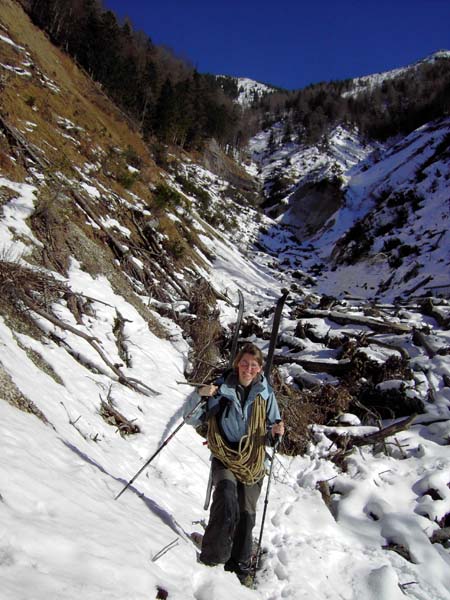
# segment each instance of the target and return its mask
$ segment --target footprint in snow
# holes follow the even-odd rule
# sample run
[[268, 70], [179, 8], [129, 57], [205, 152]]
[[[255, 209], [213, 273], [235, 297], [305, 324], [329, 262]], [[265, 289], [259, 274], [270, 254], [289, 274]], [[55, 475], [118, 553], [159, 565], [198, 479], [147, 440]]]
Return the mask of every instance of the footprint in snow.
[[284, 581], [282, 580], [287, 580], [289, 577], [287, 572], [283, 564], [280, 563], [275, 566], [274, 571], [275, 574], [278, 579]]
[[286, 566], [289, 564], [289, 556], [287, 551], [283, 548], [282, 549], [278, 551], [277, 555], [279, 562]]

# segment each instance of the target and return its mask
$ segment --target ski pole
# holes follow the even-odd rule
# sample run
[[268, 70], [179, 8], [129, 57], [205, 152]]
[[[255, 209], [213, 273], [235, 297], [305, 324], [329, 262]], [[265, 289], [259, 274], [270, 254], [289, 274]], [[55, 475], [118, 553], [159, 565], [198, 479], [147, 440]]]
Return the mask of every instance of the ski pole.
[[181, 381], [177, 381], [175, 382], [179, 385], [187, 385], [192, 387], [199, 388], [207, 385], [209, 384], [197, 382]]
[[259, 564], [261, 553], [261, 547], [263, 534], [268, 502], [270, 487], [275, 456], [281, 441], [281, 436], [277, 435], [274, 445], [269, 472], [267, 485], [262, 518], [259, 538], [257, 548], [254, 564], [252, 576], [253, 581], [254, 581]]
[[128, 482], [120, 492], [116, 495], [114, 499], [117, 500], [124, 492], [137, 478], [142, 472], [153, 460], [159, 453], [169, 442], [193, 414], [200, 405], [202, 403], [206, 400], [202, 397], [199, 401], [178, 426], [164, 441], [160, 446], [154, 453], [137, 472]]

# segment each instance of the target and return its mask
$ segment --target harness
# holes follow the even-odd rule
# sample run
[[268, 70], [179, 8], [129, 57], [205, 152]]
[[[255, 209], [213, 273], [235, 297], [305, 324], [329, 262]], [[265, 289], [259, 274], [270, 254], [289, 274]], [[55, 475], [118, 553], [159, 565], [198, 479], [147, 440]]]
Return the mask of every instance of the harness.
[[241, 438], [237, 450], [230, 448], [225, 442], [221, 434], [218, 423], [217, 415], [210, 416], [208, 423], [208, 445], [211, 452], [222, 464], [232, 472], [238, 481], [247, 485], [252, 485], [256, 483], [264, 476], [265, 466], [266, 410], [266, 402], [259, 393], [254, 401], [253, 407], [246, 435]]

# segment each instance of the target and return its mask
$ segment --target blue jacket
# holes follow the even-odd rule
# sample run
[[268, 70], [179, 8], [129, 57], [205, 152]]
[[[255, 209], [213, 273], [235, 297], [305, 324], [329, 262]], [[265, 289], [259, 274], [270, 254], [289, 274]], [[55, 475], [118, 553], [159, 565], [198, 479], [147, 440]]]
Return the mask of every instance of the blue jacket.
[[[197, 426], [204, 422], [212, 415], [216, 415], [218, 419], [218, 425], [226, 441], [232, 444], [237, 443], [246, 434], [255, 398], [260, 394], [266, 402], [267, 424], [269, 428], [280, 419], [279, 408], [273, 390], [264, 375], [259, 376], [252, 385], [244, 404], [242, 406], [238, 393], [238, 383], [236, 374], [234, 371], [225, 376], [224, 380], [218, 382], [219, 389], [215, 396], [211, 397], [186, 421], [193, 426]], [[191, 395], [185, 415], [190, 411], [200, 399], [199, 393], [195, 392]]]

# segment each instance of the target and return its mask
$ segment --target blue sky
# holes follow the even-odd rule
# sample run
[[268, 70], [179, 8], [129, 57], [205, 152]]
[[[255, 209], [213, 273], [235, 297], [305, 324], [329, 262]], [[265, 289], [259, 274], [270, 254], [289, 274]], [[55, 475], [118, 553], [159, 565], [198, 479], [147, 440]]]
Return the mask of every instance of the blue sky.
[[270, 0], [164, 0], [147, 2], [139, 0], [103, 0], [103, 6], [114, 11], [120, 19], [129, 16], [136, 30], [144, 30], [155, 43], [167, 45], [178, 55], [188, 59], [201, 72], [248, 77], [290, 89], [300, 88], [312, 83], [367, 75], [407, 65], [440, 49], [450, 50], [450, 0], [380, 0], [376, 1], [354, 0]]

